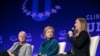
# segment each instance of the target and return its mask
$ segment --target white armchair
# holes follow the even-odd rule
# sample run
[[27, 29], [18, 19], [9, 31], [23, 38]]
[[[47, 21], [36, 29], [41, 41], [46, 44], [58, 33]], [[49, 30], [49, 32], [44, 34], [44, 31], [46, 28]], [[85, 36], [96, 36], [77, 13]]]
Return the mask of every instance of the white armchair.
[[59, 50], [58, 54], [64, 54], [65, 52], [64, 53], [66, 46], [66, 42], [59, 42]]
[[96, 56], [96, 52], [98, 45], [100, 36], [93, 36], [95, 37], [91, 37], [90, 40], [91, 40], [90, 45], [90, 56]]

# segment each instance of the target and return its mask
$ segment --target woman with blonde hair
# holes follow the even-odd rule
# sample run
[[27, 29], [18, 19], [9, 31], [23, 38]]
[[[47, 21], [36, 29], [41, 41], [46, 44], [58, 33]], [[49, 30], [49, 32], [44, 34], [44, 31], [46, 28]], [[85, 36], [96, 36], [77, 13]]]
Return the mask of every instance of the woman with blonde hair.
[[43, 55], [48, 56], [52, 56], [57, 55], [59, 48], [58, 42], [54, 39], [54, 28], [52, 26], [48, 26], [44, 28], [44, 36], [46, 40], [42, 43], [39, 50], [39, 54], [40, 56]]
[[74, 25], [75, 27], [75, 28], [74, 32], [70, 31], [68, 33], [70, 42], [71, 42], [73, 46], [71, 51], [67, 53], [70, 54], [66, 56], [90, 56], [89, 45], [90, 47], [90, 39], [87, 27], [87, 23], [85, 19], [83, 18], [77, 18]]

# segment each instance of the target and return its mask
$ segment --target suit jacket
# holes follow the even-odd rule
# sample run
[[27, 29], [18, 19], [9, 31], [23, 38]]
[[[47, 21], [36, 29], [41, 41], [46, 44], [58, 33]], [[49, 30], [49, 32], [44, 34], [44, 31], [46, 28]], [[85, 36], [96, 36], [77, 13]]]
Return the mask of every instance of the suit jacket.
[[39, 53], [43, 54], [47, 54], [47, 56], [53, 56], [58, 54], [59, 47], [58, 43], [55, 39], [51, 38], [50, 40], [47, 40], [42, 43], [39, 50]]
[[[32, 56], [32, 49], [30, 44], [26, 43], [24, 43], [20, 49], [19, 52], [18, 56]], [[15, 42], [12, 47], [7, 51], [10, 52], [12, 53], [17, 47], [18, 47], [19, 43], [20, 42]]]
[[90, 43], [90, 39], [89, 35], [87, 31], [81, 31], [79, 35], [80, 36], [75, 37], [77, 38], [72, 37], [70, 38], [70, 42], [71, 42], [73, 46], [73, 50], [75, 54], [75, 56], [90, 56], [90, 50], [89, 52]]

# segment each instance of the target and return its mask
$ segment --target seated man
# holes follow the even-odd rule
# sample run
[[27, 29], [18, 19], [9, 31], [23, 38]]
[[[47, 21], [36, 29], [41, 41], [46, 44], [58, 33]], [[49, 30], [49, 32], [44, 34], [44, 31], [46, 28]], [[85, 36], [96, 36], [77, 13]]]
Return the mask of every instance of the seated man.
[[30, 44], [26, 43], [25, 44], [26, 34], [24, 31], [20, 31], [22, 32], [19, 32], [18, 36], [19, 42], [15, 42], [12, 47], [8, 50], [8, 52], [10, 56], [32, 56], [32, 49]]

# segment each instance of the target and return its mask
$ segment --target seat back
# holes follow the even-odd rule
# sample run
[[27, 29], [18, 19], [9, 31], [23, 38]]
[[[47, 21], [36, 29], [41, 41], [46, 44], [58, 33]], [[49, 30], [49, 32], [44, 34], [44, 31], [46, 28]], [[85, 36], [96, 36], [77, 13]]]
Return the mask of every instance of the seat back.
[[98, 45], [100, 36], [93, 36], [95, 37], [91, 37], [90, 40], [91, 40], [90, 45], [90, 56], [96, 56], [96, 52]]
[[59, 42], [59, 50], [58, 54], [63, 54], [65, 50], [66, 46], [66, 42]]
[[31, 45], [32, 53], [33, 55], [34, 46], [35, 45]]

